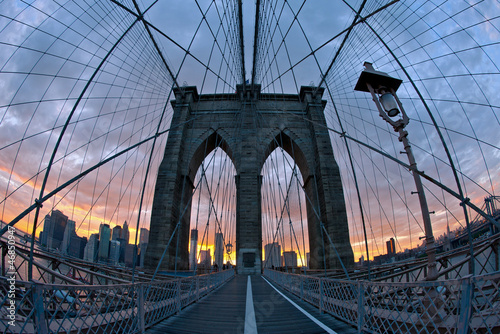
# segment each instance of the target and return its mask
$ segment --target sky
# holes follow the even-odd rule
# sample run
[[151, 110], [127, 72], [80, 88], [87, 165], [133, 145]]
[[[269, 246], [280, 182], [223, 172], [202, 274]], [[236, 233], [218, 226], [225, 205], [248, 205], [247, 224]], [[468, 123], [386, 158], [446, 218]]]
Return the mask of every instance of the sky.
[[[39, 196], [48, 165], [59, 137], [65, 129], [47, 180], [44, 195], [100, 162], [142, 141], [146, 142], [122, 154], [45, 201], [40, 213], [42, 218], [55, 207], [75, 220], [79, 235], [87, 236], [98, 231], [99, 224], [122, 225], [126, 219], [131, 225], [131, 236], [140, 227], [148, 227], [149, 223], [156, 173], [161, 162], [168, 132], [153, 140], [154, 133], [168, 130], [173, 112], [169, 102], [173, 85], [195, 85], [201, 94], [234, 92], [235, 85], [241, 83], [241, 60], [234, 5], [232, 1], [138, 1], [141, 12], [150, 7], [145, 16], [155, 43], [151, 39], [142, 22], [134, 22], [135, 17], [111, 1], [66, 2], [62, 7], [51, 0], [27, 1], [5, 1], [0, 4], [0, 88], [0, 176], [1, 220], [9, 222], [31, 205]], [[457, 187], [448, 159], [431, 117], [435, 118], [450, 152], [466, 197], [481, 208], [486, 197], [498, 194], [500, 163], [500, 99], [498, 90], [500, 60], [499, 3], [493, 2], [444, 1], [437, 6], [431, 1], [397, 2], [346, 33], [356, 17], [351, 8], [359, 8], [362, 1], [262, 1], [256, 69], [256, 80], [267, 93], [297, 93], [301, 85], [323, 85], [327, 102], [325, 117], [331, 130], [332, 147], [342, 174], [352, 244], [356, 260], [364, 253], [361, 217], [354, 182], [353, 165], [360, 190], [371, 253], [385, 254], [385, 240], [395, 236], [397, 251], [420, 244], [423, 228], [411, 176], [408, 171], [374, 151], [348, 140], [349, 152], [339, 133], [345, 132], [349, 136], [406, 162], [394, 131], [381, 120], [369, 95], [352, 90], [367, 60], [377, 69], [404, 80], [398, 94], [411, 121], [407, 128], [419, 169], [456, 192]], [[466, 224], [459, 201], [432, 184], [424, 181], [436, 236]], [[243, 1], [243, 21], [245, 80], [252, 80], [255, 21], [255, 1]], [[361, 13], [365, 17], [384, 5], [387, 1], [368, 1]], [[33, 230], [34, 210], [16, 225], [22, 231]], [[203, 221], [207, 220], [210, 204], [208, 193], [201, 191]], [[299, 232], [302, 220], [296, 203], [290, 217]], [[223, 155], [212, 162], [217, 170], [226, 163]], [[123, 5], [135, 12], [132, 1], [123, 1]], [[230, 240], [234, 240], [234, 228], [227, 227]], [[225, 204], [226, 210], [235, 208], [233, 201]], [[269, 190], [279, 182], [271, 178]], [[141, 205], [141, 191], [144, 187], [145, 195]], [[282, 179], [279, 184], [286, 185], [289, 180]]]

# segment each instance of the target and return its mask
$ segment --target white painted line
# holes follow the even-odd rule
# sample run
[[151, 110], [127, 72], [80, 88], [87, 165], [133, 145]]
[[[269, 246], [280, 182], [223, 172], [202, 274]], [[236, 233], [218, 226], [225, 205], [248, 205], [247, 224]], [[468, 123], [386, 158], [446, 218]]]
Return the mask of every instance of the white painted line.
[[245, 319], [244, 330], [244, 334], [257, 334], [257, 328], [255, 315], [253, 299], [251, 281], [250, 276], [246, 276], [248, 277], [247, 284], [246, 304]]
[[282, 293], [271, 284], [267, 279], [262, 276], [263, 279], [275, 290], [296, 308], [314, 322], [324, 330], [328, 333], [332, 334], [336, 334], [338, 333], [334, 331], [325, 325], [320, 321], [310, 314], [305, 310], [291, 300]]

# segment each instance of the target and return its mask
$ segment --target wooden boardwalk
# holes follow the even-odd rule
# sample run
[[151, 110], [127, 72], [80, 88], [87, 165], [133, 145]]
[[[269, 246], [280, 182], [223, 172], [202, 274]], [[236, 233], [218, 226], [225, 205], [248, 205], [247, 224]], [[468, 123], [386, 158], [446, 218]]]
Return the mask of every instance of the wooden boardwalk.
[[[159, 323], [145, 332], [150, 334], [171, 333], [213, 333], [222, 334], [281, 333], [358, 333], [355, 329], [327, 314], [321, 314], [317, 308], [281, 290], [277, 291], [261, 276], [248, 276], [238, 275], [217, 291], [185, 309], [178, 314]], [[250, 277], [252, 301], [247, 301], [248, 277]], [[309, 317], [302, 312], [290, 302], [294, 303], [308, 313]], [[285, 295], [289, 300], [281, 295]]]

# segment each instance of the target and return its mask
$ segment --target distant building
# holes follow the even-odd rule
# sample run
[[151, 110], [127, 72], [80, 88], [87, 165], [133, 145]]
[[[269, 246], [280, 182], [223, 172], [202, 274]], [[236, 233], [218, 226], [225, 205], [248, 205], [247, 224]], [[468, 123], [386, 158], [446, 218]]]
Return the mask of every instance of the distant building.
[[109, 243], [111, 235], [111, 230], [108, 224], [103, 224], [103, 222], [100, 226], [99, 231], [99, 243], [98, 260], [103, 261], [107, 261], [109, 256]]
[[266, 244], [264, 247], [265, 259], [265, 267], [268, 268], [274, 267], [275, 268], [281, 267], [281, 247], [278, 243], [274, 242], [276, 243], [272, 243]]
[[132, 267], [133, 265], [134, 257], [137, 257], [137, 253], [136, 246], [133, 244], [126, 244], [125, 250], [124, 261], [125, 265], [129, 267]]
[[120, 239], [116, 240], [120, 242], [120, 251], [119, 258], [118, 262], [120, 263], [124, 263], [125, 253], [127, 243], [126, 243], [125, 239], [119, 238]]
[[85, 237], [79, 237], [76, 233], [72, 236], [71, 237], [70, 242], [67, 250], [67, 254], [70, 256], [81, 259], [84, 258], [84, 254], [87, 243], [87, 238]]
[[206, 250], [201, 250], [200, 253], [200, 265], [206, 268], [210, 267], [212, 262], [211, 256], [210, 249]]
[[191, 232], [190, 249], [189, 256], [189, 260], [190, 270], [194, 270], [197, 264], [197, 250], [198, 234], [198, 230], [196, 229], [192, 229]]
[[284, 251], [283, 254], [283, 263], [285, 267], [297, 267], [297, 255], [295, 251]]
[[144, 243], [140, 245], [139, 260], [138, 266], [143, 267], [144, 267], [144, 264], [146, 252], [148, 244], [149, 243]]
[[68, 220], [66, 225], [61, 246], [61, 252], [64, 254], [68, 254], [68, 249], [70, 245], [71, 241], [71, 237], [76, 236], [75, 223], [75, 222], [71, 220]]
[[214, 260], [214, 264], [218, 264], [216, 265], [221, 269], [222, 269], [224, 262], [223, 263], [224, 257], [224, 249], [223, 234], [221, 233], [216, 233], [215, 236], [215, 241]]
[[115, 240], [115, 241], [121, 238], [122, 236], [122, 227], [118, 225], [112, 229], [112, 231], [111, 240]]
[[396, 254], [395, 246], [395, 242], [394, 238], [389, 238], [391, 239], [386, 242], [387, 254], [387, 255], [392, 256]]
[[120, 242], [116, 240], [110, 240], [109, 243], [109, 262], [114, 265], [118, 264], [119, 260], [120, 252]]
[[123, 225], [122, 230], [121, 238], [124, 239], [126, 244], [128, 244], [129, 243], [129, 239], [130, 235], [128, 225], [126, 220]]
[[149, 230], [145, 228], [140, 228], [140, 235], [139, 244], [147, 244], [149, 241]]
[[99, 234], [92, 234], [89, 239], [85, 247], [84, 252], [84, 260], [92, 262], [96, 262], [99, 248]]
[[44, 246], [48, 246], [48, 241], [47, 241], [51, 223], [51, 217], [50, 215], [46, 215], [44, 221], [43, 234], [41, 231], [40, 236], [40, 243]]
[[68, 219], [61, 211], [57, 210], [52, 211], [51, 215], [47, 215], [45, 218], [44, 227], [43, 240], [42, 244], [46, 245], [48, 248], [57, 249], [61, 249], [61, 245], [63, 240], [65, 230]]

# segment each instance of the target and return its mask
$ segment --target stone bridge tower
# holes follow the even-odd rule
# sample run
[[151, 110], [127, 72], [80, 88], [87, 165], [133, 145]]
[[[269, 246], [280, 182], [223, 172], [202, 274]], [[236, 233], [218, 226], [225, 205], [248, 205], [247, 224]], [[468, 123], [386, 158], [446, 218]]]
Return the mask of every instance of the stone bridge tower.
[[[161, 266], [161, 270], [172, 270], [177, 260], [177, 269], [188, 270], [188, 247], [190, 227], [190, 210], [196, 172], [206, 156], [218, 146], [222, 148], [233, 162], [237, 175], [236, 251], [237, 273], [254, 274], [261, 272], [262, 260], [261, 187], [261, 170], [269, 154], [279, 145], [295, 159], [303, 178], [307, 210], [310, 251], [310, 268], [340, 268], [340, 262], [326, 235], [322, 233], [318, 213], [345, 266], [353, 266], [353, 252], [350, 244], [346, 211], [339, 169], [334, 157], [323, 111], [326, 103], [322, 98], [324, 88], [302, 86], [299, 95], [283, 94], [260, 94], [260, 85], [238, 85], [237, 92], [232, 94], [198, 95], [196, 87], [186, 87], [174, 89], [175, 99], [172, 103], [174, 112], [163, 159], [157, 176], [150, 228], [151, 232], [146, 257], [146, 267], [155, 268], [179, 222], [179, 230], [167, 249]], [[180, 246], [176, 250], [177, 238]]]

